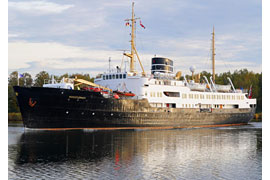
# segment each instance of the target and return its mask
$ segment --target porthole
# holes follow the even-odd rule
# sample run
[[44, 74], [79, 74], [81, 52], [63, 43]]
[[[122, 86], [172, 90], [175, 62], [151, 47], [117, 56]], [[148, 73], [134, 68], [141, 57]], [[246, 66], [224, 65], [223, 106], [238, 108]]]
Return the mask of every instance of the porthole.
[[69, 114], [69, 111], [66, 111], [66, 114]]
[[63, 90], [61, 93], [62, 94], [64, 94]]
[[113, 116], [113, 113], [111, 113], [111, 116]]
[[81, 115], [84, 115], [84, 112], [82, 112]]
[[92, 114], [93, 115], [95, 115], [94, 111]]

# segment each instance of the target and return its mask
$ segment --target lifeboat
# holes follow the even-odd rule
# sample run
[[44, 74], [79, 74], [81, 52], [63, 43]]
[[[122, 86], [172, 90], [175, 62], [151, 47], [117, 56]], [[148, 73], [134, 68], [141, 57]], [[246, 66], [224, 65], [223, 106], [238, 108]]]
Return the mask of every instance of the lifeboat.
[[131, 93], [127, 92], [123, 94], [125, 95], [124, 96], [134, 97], [135, 95], [136, 94], [129, 92]]
[[201, 91], [205, 91], [206, 87], [206, 85], [204, 84], [195, 83], [191, 83], [190, 82], [189, 87], [191, 90]]
[[114, 94], [113, 96], [115, 99], [119, 99], [120, 97], [119, 98], [118, 94]]
[[93, 91], [95, 89], [92, 87], [84, 87], [83, 90], [89, 91]]
[[94, 88], [94, 92], [100, 92], [102, 90], [99, 88]]
[[231, 89], [231, 85], [215, 85], [217, 91], [220, 92], [229, 92]]
[[108, 91], [106, 91], [102, 90], [101, 93], [104, 94], [108, 94]]
[[118, 96], [122, 96], [123, 97], [124, 96], [129, 97], [133, 97], [136, 95], [134, 93], [130, 92], [124, 92], [118, 91], [114, 91], [114, 94], [115, 92]]

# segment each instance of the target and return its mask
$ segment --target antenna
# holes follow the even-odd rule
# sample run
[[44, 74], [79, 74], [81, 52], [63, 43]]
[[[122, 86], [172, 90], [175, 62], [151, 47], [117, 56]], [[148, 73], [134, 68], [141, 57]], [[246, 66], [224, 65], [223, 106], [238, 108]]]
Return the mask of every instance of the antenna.
[[111, 58], [110, 56], [108, 62], [109, 60], [109, 74], [111, 71]]
[[[123, 63], [124, 59], [124, 55], [122, 58], [120, 69], [122, 72]], [[129, 50], [122, 49], [118, 49], [118, 51], [123, 51], [123, 56], [127, 50], [128, 52]]]

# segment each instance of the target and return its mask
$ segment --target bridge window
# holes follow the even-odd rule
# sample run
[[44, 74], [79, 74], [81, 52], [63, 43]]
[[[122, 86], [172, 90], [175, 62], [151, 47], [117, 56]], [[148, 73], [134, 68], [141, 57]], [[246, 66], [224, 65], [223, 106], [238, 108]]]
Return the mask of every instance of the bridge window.
[[106, 80], [109, 78], [107, 74], [106, 76]]
[[112, 79], [112, 75], [109, 75], [109, 79]]
[[117, 75], [116, 73], [116, 79], [120, 78], [119, 77], [118, 73]]
[[112, 77], [112, 79], [115, 79], [115, 74], [113, 74]]
[[122, 74], [120, 74], [120, 79], [122, 79]]
[[168, 97], [180, 97], [180, 93], [178, 92], [172, 92], [167, 91], [163, 92], [164, 95]]
[[126, 78], [126, 74], [123, 74], [123, 78], [125, 79]]
[[106, 76], [104, 75], [103, 75], [103, 79], [104, 81]]

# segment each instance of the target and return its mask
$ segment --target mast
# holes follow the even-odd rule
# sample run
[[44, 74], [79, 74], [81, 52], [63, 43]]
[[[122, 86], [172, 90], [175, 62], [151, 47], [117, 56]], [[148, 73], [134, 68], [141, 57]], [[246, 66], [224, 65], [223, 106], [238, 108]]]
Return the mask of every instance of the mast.
[[215, 83], [215, 38], [214, 40], [215, 36], [214, 38], [215, 35], [214, 30], [214, 26], [213, 26], [212, 41], [212, 69], [213, 83]]
[[135, 65], [134, 60], [135, 60], [134, 55], [134, 50], [135, 44], [134, 46], [135, 33], [134, 35], [135, 30], [134, 23], [135, 25], [134, 12], [134, 1], [132, 4], [132, 20], [131, 18], [132, 25], [131, 40], [131, 52], [130, 67], [130, 72], [135, 72], [134, 63]]
[[130, 72], [136, 72], [135, 69], [135, 58], [134, 54], [136, 54], [137, 57], [139, 62], [142, 69], [142, 75], [144, 76], [146, 75], [143, 67], [137, 52], [135, 45], [135, 24], [137, 19], [141, 19], [139, 18], [135, 18], [134, 11], [134, 1], [132, 4], [132, 17], [133, 18], [124, 20], [128, 22], [131, 21], [131, 29], [132, 27], [131, 34], [131, 52], [130, 54], [126, 53], [122, 53], [126, 56], [130, 58]]

